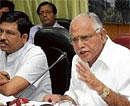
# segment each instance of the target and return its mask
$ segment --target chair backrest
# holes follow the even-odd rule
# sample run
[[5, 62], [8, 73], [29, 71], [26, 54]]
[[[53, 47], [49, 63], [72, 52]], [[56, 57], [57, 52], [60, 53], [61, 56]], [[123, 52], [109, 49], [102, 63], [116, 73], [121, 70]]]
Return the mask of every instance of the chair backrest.
[[113, 39], [114, 42], [126, 47], [130, 49], [130, 33], [123, 33], [119, 34], [119, 36], [117, 38]]
[[65, 91], [68, 90], [70, 82], [71, 72], [71, 62], [74, 55], [75, 54], [72, 46], [69, 40], [66, 36], [69, 36], [65, 34], [69, 34], [68, 31], [62, 28], [50, 27], [39, 30], [36, 34], [34, 40], [34, 44], [35, 44], [41, 47], [44, 51], [47, 57], [49, 67], [50, 66], [57, 60], [57, 58], [63, 53], [61, 52], [66, 52], [67, 54], [67, 58], [64, 59], [58, 63], [51, 69], [50, 70], [50, 75], [52, 83], [52, 92], [55, 93], [60, 94], [64, 94]]
[[59, 24], [68, 30], [69, 30], [69, 28], [71, 20], [70, 19], [58, 18], [56, 19]]

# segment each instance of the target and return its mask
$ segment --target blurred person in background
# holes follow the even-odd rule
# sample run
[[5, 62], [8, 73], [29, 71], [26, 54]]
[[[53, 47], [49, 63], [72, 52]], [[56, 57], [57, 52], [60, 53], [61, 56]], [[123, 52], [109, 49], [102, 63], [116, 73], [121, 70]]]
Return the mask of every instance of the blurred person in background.
[[0, 0], [0, 18], [4, 12], [14, 11], [15, 6], [12, 1], [4, 0]]
[[36, 25], [31, 28], [29, 36], [29, 42], [34, 43], [34, 38], [37, 31], [45, 27], [57, 27], [64, 28], [64, 27], [59, 25], [56, 20], [55, 17], [56, 19], [57, 10], [56, 6], [53, 4], [49, 2], [45, 2], [47, 1], [43, 2], [40, 4], [39, 5], [37, 9], [37, 13], [39, 16], [41, 23], [41, 24]]

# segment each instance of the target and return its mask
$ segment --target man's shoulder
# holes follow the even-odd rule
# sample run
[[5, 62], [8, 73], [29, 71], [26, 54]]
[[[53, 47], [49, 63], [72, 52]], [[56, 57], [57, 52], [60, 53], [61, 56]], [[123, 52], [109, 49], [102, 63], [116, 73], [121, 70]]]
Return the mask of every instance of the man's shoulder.
[[37, 30], [42, 28], [42, 25], [41, 24], [37, 24], [37, 25], [32, 26], [30, 30], [32, 30], [36, 29]]
[[54, 25], [53, 26], [53, 27], [64, 28], [63, 26], [62, 26], [56, 21]]
[[39, 50], [40, 52], [44, 50], [41, 49], [41, 47], [31, 43], [28, 43], [28, 48], [30, 48], [30, 49], [38, 52]]
[[39, 54], [43, 55], [44, 53], [44, 52], [41, 48], [41, 47], [35, 45], [30, 43], [27, 43], [24, 51], [29, 54], [34, 55]]

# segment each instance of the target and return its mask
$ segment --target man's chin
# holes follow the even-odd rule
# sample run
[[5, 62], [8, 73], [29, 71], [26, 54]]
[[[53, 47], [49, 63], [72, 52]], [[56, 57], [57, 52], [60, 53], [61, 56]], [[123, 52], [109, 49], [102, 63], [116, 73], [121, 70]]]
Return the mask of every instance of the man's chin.
[[52, 24], [51, 24], [48, 22], [44, 22], [43, 26], [47, 27], [52, 26], [54, 25]]
[[0, 47], [1, 50], [7, 52], [8, 50], [8, 49], [4, 47]]
[[80, 57], [84, 62], [88, 62], [90, 60], [88, 56], [84, 55], [80, 55]]

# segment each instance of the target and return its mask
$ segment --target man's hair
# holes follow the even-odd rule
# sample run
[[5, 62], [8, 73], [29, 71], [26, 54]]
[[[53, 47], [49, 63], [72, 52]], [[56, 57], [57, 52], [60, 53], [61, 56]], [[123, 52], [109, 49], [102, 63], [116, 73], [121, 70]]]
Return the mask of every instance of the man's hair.
[[76, 20], [74, 19], [82, 16], [89, 17], [93, 20], [92, 24], [93, 22], [93, 26], [95, 30], [102, 28], [103, 28], [103, 27], [102, 23], [100, 19], [95, 13], [91, 12], [86, 12], [88, 13], [82, 13], [75, 17], [71, 22], [72, 24], [73, 20]]
[[25, 33], [29, 34], [30, 29], [32, 26], [32, 25], [31, 21], [30, 21], [28, 16], [23, 12], [19, 11], [14, 11], [12, 12], [8, 12], [3, 14], [0, 19], [0, 24], [3, 22], [8, 22], [9, 23], [16, 22], [17, 24], [18, 29], [21, 34], [21, 35]]
[[39, 14], [40, 10], [40, 8], [43, 6], [47, 5], [51, 6], [52, 9], [54, 14], [56, 15], [57, 13], [57, 9], [55, 5], [49, 2], [43, 2], [40, 4], [39, 5], [37, 9], [37, 13], [39, 16], [40, 12]]
[[[82, 13], [77, 16], [72, 20], [70, 24], [70, 28], [69, 29], [71, 28], [71, 24], [78, 18], [83, 16], [84, 17], [88, 17], [92, 19], [93, 28], [97, 31], [98, 31], [103, 28], [103, 25], [99, 17], [97, 17], [99, 16], [92, 12], [88, 12], [86, 13]], [[70, 32], [71, 34], [71, 31]]]
[[101, 21], [99, 17], [99, 16], [92, 12], [88, 12], [87, 15], [93, 19], [94, 26], [95, 30], [101, 28], [103, 28], [103, 26]]
[[8, 7], [9, 9], [9, 11], [14, 11], [15, 6], [12, 1], [4, 0], [0, 0], [0, 9], [4, 7]]

